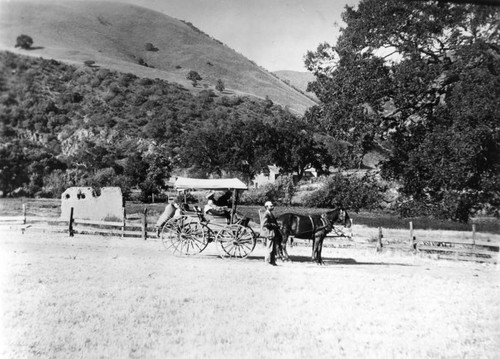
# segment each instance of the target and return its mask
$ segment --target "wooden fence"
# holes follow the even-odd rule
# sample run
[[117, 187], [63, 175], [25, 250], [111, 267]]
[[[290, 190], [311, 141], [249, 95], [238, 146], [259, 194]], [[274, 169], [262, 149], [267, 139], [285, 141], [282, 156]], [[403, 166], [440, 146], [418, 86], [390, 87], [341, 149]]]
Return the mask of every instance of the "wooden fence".
[[26, 208], [23, 204], [23, 214], [19, 216], [0, 217], [0, 227], [7, 227], [11, 229], [20, 229], [23, 233], [29, 228], [30, 231], [43, 231], [65, 233], [72, 237], [76, 234], [88, 234], [118, 236], [123, 238], [128, 237], [138, 237], [143, 239], [156, 238], [155, 228], [153, 223], [148, 222], [148, 214], [146, 208], [141, 215], [127, 216], [124, 208], [122, 220], [117, 221], [88, 220], [75, 218], [73, 208], [71, 209], [69, 218], [28, 216], [26, 214]]
[[[424, 231], [414, 229], [410, 221], [407, 239], [395, 238], [390, 229], [377, 228], [375, 235], [370, 238], [358, 238], [352, 229], [345, 231], [338, 229], [328, 234], [324, 241], [324, 247], [340, 248], [363, 249], [373, 250], [378, 252], [391, 251], [421, 253], [432, 255], [438, 258], [468, 261], [498, 263], [500, 240], [492, 241], [487, 237], [478, 236], [475, 223], [470, 233], [461, 232], [462, 236], [439, 236], [446, 231]], [[26, 216], [26, 206], [23, 204], [22, 215], [18, 216], [0, 217], [0, 227], [8, 227], [12, 229], [19, 229], [24, 233], [27, 229], [34, 230], [66, 233], [70, 236], [82, 234], [107, 235], [121, 237], [138, 237], [143, 239], [156, 238], [154, 224], [149, 222], [147, 208], [141, 213], [127, 217], [124, 207], [122, 220], [110, 221], [86, 220], [75, 218], [73, 208], [69, 218]], [[293, 245], [311, 245], [311, 241], [295, 239]], [[389, 232], [386, 239], [384, 232]]]
[[[427, 254], [439, 258], [466, 261], [471, 261], [493, 263], [498, 263], [499, 255], [500, 240], [493, 241], [485, 236], [478, 238], [477, 227], [476, 223], [471, 225], [471, 232], [460, 232], [461, 236], [453, 236], [449, 235], [440, 237], [439, 235], [447, 231], [435, 231], [415, 230], [411, 221], [407, 235], [407, 239], [403, 239], [399, 236], [392, 238], [392, 233], [385, 237], [384, 232], [391, 232], [380, 227], [374, 231], [374, 235], [370, 238], [359, 238], [351, 232], [332, 232], [328, 234], [324, 241], [324, 247], [337, 248], [364, 249], [372, 250], [378, 252], [394, 251]], [[294, 245], [311, 245], [311, 241], [307, 240], [293, 239]]]
[[23, 211], [22, 215], [18, 216], [6, 216], [0, 217], [0, 228], [4, 228], [7, 227], [12, 229], [13, 228], [18, 228], [24, 233], [25, 229], [29, 226], [27, 224], [26, 209], [26, 205], [23, 205]]

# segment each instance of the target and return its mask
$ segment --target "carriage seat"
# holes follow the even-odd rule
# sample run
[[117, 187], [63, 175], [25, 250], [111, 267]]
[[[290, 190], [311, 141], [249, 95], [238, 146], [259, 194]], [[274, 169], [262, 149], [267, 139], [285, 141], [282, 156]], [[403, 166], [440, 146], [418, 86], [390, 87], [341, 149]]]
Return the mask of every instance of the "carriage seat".
[[228, 224], [229, 224], [228, 221], [225, 216], [218, 216], [208, 213], [204, 213], [204, 212], [201, 207], [197, 206], [194, 207], [194, 208], [197, 215], [201, 223], [207, 223]]

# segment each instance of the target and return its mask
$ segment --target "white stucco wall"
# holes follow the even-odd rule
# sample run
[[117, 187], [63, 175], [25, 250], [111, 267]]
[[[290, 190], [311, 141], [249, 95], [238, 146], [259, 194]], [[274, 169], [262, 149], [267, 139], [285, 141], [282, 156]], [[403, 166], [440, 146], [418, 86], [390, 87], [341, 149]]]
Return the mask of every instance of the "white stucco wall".
[[61, 218], [67, 219], [70, 215], [71, 208], [74, 208], [73, 217], [80, 219], [93, 219], [97, 220], [114, 219], [122, 219], [123, 215], [123, 199], [120, 187], [102, 187], [100, 196], [95, 195], [95, 191], [90, 187], [70, 187], [61, 195]]

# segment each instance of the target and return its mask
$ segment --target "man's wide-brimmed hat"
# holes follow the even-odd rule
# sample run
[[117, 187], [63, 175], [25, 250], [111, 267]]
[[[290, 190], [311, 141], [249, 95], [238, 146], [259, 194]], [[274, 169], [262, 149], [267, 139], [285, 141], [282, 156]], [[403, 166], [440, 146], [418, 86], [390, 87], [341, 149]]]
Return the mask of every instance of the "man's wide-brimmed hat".
[[206, 196], [207, 199], [212, 197], [216, 194], [215, 193], [214, 191], [210, 191]]

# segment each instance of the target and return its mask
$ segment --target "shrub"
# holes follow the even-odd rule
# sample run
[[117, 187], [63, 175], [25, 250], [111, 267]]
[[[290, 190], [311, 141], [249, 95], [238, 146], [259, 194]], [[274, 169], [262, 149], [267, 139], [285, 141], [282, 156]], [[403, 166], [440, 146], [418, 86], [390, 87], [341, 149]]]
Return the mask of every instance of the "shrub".
[[100, 69], [97, 73], [97, 77], [101, 80], [103, 80], [110, 76], [111, 75], [111, 71], [108, 69]]
[[193, 70], [191, 70], [187, 75], [187, 77], [186, 78], [191, 81], [192, 81], [193, 86], [196, 86], [198, 81], [201, 81], [202, 79], [202, 78], [199, 74], [199, 73]]
[[290, 205], [293, 197], [297, 189], [293, 180], [293, 176], [289, 175], [278, 178], [275, 183], [271, 183], [261, 188], [250, 190], [244, 193], [241, 198], [241, 202], [245, 204], [263, 205], [267, 201], [272, 201], [279, 204]]
[[90, 84], [92, 88], [96, 88], [100, 85], [101, 81], [96, 77], [95, 77], [91, 79]]
[[478, 202], [475, 197], [478, 194], [455, 191], [445, 191], [440, 201], [418, 200], [411, 198], [403, 198], [396, 203], [396, 210], [402, 218], [429, 216], [439, 219], [444, 220], [450, 219], [457, 222], [467, 223], [474, 211], [479, 208], [473, 204]]
[[33, 43], [33, 39], [30, 36], [22, 34], [23, 35], [18, 36], [16, 40], [16, 44], [15, 47], [20, 47], [23, 49], [30, 49]]
[[338, 174], [327, 178], [319, 189], [309, 194], [304, 197], [304, 205], [312, 207], [331, 208], [340, 206], [346, 209], [357, 211], [361, 209], [373, 209], [378, 206], [382, 198], [377, 181], [372, 176], [366, 175], [361, 178], [351, 175]]
[[62, 194], [67, 188], [71, 187], [71, 183], [69, 182], [68, 177], [64, 171], [58, 169], [43, 177], [44, 188], [43, 186], [44, 197], [60, 198]]
[[266, 195], [266, 191], [265, 188], [260, 188], [256, 189], [251, 189], [243, 193], [240, 198], [240, 202], [241, 204], [250, 205], [262, 205], [268, 200]]
[[141, 78], [139, 81], [139, 85], [144, 86], [149, 86], [153, 84], [153, 80], [149, 78]]
[[125, 73], [121, 75], [120, 76], [118, 82], [121, 86], [127, 87], [137, 79], [137, 76], [131, 73]]
[[153, 44], [148, 42], [148, 43], [145, 44], [145, 50], [148, 51], [156, 51], [160, 50], [153, 45]]
[[223, 81], [220, 79], [218, 79], [216, 85], [216, 87], [215, 87], [217, 91], [222, 92], [225, 90], [225, 86]]

